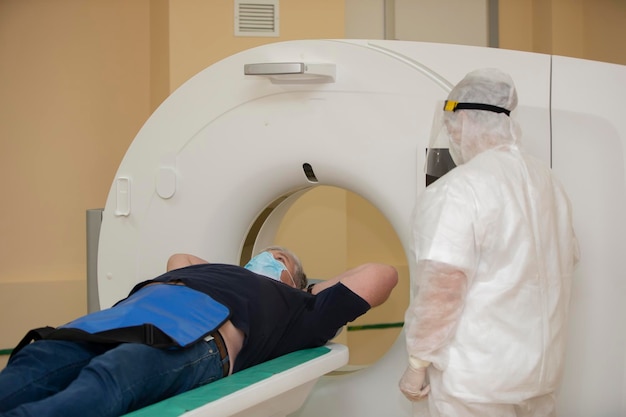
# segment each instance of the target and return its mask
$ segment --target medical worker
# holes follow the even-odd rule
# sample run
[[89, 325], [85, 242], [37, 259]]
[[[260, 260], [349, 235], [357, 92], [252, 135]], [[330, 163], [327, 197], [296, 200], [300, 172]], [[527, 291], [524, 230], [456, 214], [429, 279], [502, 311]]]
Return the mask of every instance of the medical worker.
[[456, 167], [426, 188], [417, 200], [413, 221], [413, 254], [417, 265], [416, 286], [404, 321], [409, 364], [399, 383], [400, 390], [413, 402], [428, 396], [430, 416], [463, 417], [555, 416], [555, 393], [562, 375], [565, 351], [567, 316], [573, 270], [578, 258], [578, 246], [572, 224], [572, 212], [566, 192], [546, 165], [519, 149], [520, 130], [510, 116], [517, 104], [517, 94], [512, 78], [496, 69], [481, 69], [468, 74], [451, 91], [442, 111], [443, 129], [437, 140], [447, 138], [451, 155]]

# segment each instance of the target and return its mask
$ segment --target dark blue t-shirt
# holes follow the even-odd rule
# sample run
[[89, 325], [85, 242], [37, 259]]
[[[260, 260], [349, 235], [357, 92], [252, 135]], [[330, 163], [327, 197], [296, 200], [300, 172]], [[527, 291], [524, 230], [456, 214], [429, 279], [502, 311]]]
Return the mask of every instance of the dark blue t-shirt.
[[131, 294], [151, 282], [181, 281], [188, 287], [207, 294], [230, 310], [230, 321], [245, 334], [242, 348], [234, 365], [235, 372], [300, 349], [321, 346], [334, 337], [341, 327], [365, 313], [370, 307], [368, 303], [341, 283], [335, 285], [315, 295], [291, 287], [283, 283], [252, 272], [239, 266], [223, 264], [200, 264], [170, 271], [152, 280], [140, 283], [132, 290]]

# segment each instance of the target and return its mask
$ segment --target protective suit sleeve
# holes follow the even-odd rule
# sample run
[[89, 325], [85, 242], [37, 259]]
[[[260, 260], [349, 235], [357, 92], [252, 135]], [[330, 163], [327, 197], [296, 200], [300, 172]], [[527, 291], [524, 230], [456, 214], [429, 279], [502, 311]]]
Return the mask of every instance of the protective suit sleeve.
[[435, 363], [437, 351], [443, 347], [450, 341], [454, 334], [463, 309], [468, 288], [468, 278], [464, 272], [450, 265], [433, 261], [419, 261], [417, 271], [417, 286], [416, 293], [405, 314], [405, 333], [407, 349], [410, 361], [415, 359]]

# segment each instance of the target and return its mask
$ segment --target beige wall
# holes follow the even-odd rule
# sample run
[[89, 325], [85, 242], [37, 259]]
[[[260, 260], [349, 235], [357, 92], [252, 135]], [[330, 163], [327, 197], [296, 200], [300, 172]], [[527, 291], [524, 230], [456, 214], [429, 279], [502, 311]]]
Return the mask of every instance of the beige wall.
[[626, 37], [626, 2], [618, 0], [499, 0], [499, 31], [501, 48], [552, 54], [614, 63], [626, 65], [626, 49], [623, 44]]
[[149, 0], [0, 0], [0, 173], [3, 188], [0, 222], [0, 348], [12, 348], [28, 328], [49, 324], [58, 325], [86, 311], [85, 285], [85, 209], [103, 206], [116, 168], [135, 134], [151, 111], [149, 99]]
[[487, 46], [489, 38], [488, 27], [488, 0], [394, 0], [395, 9], [394, 39], [413, 41], [448, 43], [479, 46]]
[[172, 90], [209, 65], [240, 51], [264, 44], [295, 39], [330, 38], [344, 38], [344, 8], [343, 1], [333, 0], [284, 0], [280, 2], [280, 37], [234, 37], [234, 10], [233, 1], [179, 0], [170, 2], [170, 78]]

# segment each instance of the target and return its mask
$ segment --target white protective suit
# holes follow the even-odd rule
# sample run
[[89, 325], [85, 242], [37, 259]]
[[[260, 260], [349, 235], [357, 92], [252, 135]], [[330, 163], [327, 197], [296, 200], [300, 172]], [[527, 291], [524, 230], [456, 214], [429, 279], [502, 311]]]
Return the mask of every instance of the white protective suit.
[[[460, 416], [474, 415], [463, 404], [499, 404], [489, 411], [475, 411], [486, 415], [518, 415], [511, 404], [519, 405], [535, 398], [552, 394], [559, 384], [564, 362], [567, 316], [573, 270], [578, 258], [578, 246], [573, 228], [570, 203], [563, 188], [544, 164], [518, 149], [519, 131], [507, 114], [486, 110], [467, 109], [445, 112], [444, 122], [450, 135], [450, 153], [458, 166], [432, 184], [418, 197], [413, 220], [414, 254], [418, 267], [414, 299], [407, 310], [405, 330], [409, 362], [416, 368], [429, 366], [431, 415]], [[511, 110], [517, 105], [517, 97], [513, 83], [507, 75], [495, 70], [480, 70], [469, 74], [450, 92], [449, 101], [495, 105]], [[545, 409], [535, 415], [546, 415]]]

